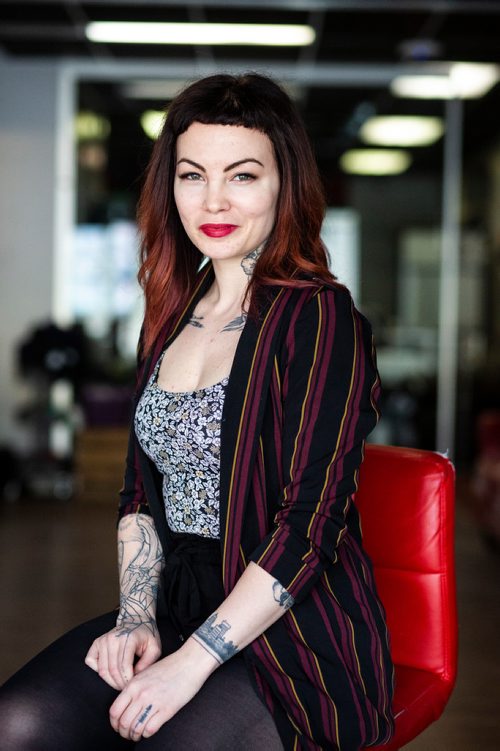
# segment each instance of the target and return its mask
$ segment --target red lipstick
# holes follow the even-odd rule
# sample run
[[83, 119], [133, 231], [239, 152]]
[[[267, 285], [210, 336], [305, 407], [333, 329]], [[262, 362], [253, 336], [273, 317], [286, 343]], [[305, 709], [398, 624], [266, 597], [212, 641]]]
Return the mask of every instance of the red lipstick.
[[200, 226], [201, 231], [208, 236], [216, 238], [226, 236], [233, 232], [237, 227], [237, 225], [227, 224], [205, 224]]

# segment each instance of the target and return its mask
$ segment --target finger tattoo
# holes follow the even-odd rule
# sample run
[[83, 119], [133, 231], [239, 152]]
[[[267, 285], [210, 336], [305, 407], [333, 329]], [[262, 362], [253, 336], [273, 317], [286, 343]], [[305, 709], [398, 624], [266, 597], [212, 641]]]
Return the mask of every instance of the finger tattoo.
[[139, 725], [144, 723], [148, 717], [154, 705], [150, 704], [144, 710], [138, 719], [136, 723], [135, 728]]

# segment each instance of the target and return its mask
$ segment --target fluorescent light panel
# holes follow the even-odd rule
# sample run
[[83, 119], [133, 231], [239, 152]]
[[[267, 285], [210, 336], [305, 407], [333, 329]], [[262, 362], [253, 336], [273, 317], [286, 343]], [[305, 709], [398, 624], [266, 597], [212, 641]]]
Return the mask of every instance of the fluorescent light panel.
[[121, 88], [121, 92], [124, 97], [130, 99], [139, 99], [158, 100], [164, 102], [173, 99], [186, 84], [188, 80], [182, 79], [149, 79], [144, 80], [136, 79], [124, 83]]
[[403, 150], [393, 149], [352, 149], [345, 152], [340, 159], [340, 166], [343, 171], [349, 174], [353, 174], [371, 176], [387, 176], [400, 174], [408, 169], [411, 164], [412, 159], [409, 153]]
[[456, 62], [451, 64], [448, 75], [428, 75], [422, 74], [397, 76], [391, 83], [391, 92], [396, 96], [410, 98], [426, 99], [479, 98], [485, 95], [500, 79], [500, 69], [498, 65], [492, 64]]
[[156, 140], [159, 136], [164, 124], [166, 114], [165, 111], [151, 110], [147, 110], [142, 113], [140, 119], [141, 125], [147, 136], [153, 140]]
[[450, 83], [450, 78], [446, 75], [405, 75], [396, 77], [390, 84], [391, 93], [395, 96], [406, 98], [429, 99], [446, 99], [451, 98]]
[[[163, 103], [174, 98], [190, 81], [187, 79], [136, 79], [124, 83], [121, 88], [121, 92], [124, 97], [130, 99], [139, 100], [143, 99], [150, 100], [157, 100]], [[285, 90], [292, 99], [299, 100], [303, 95], [303, 90], [300, 85], [292, 82], [284, 82], [282, 84]]]
[[315, 41], [315, 30], [309, 25], [257, 24], [203, 23], [162, 23], [140, 22], [118, 22], [96, 21], [88, 24], [86, 28], [86, 37], [93, 42], [137, 44], [249, 45], [268, 46], [308, 46]]
[[75, 128], [76, 136], [78, 141], [93, 141], [104, 140], [109, 136], [111, 129], [109, 120], [103, 116], [91, 111], [79, 111], [75, 118]]
[[444, 131], [444, 125], [441, 118], [424, 116], [374, 116], [365, 121], [361, 127], [359, 133], [360, 138], [365, 143], [384, 146], [423, 146], [430, 145], [439, 139]]

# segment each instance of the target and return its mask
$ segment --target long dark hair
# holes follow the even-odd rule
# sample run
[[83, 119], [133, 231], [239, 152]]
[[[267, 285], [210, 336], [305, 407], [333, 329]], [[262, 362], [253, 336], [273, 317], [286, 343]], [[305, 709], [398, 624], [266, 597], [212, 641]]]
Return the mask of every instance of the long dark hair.
[[259, 291], [269, 285], [301, 285], [301, 271], [327, 281], [333, 278], [328, 269], [328, 259], [320, 234], [325, 208], [324, 195], [315, 159], [302, 120], [288, 96], [279, 85], [269, 78], [255, 73], [238, 76], [220, 74], [207, 77], [188, 86], [170, 104], [163, 129], [154, 147], [138, 207], [138, 221], [141, 234], [141, 265], [138, 277], [146, 298], [143, 349], [148, 352], [167, 318], [180, 310], [188, 297], [203, 257], [185, 233], [174, 200], [175, 155], [177, 138], [194, 123], [242, 126], [260, 131], [267, 135], [272, 143], [280, 177], [280, 190], [277, 203], [275, 224], [264, 249], [257, 260], [249, 286], [250, 311]]

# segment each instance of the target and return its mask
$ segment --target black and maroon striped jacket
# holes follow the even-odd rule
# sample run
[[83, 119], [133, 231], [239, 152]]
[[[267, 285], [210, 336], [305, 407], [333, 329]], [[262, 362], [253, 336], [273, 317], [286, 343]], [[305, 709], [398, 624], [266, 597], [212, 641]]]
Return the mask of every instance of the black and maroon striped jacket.
[[[338, 749], [350, 751], [387, 740], [392, 730], [391, 704], [393, 675], [383, 611], [376, 594], [370, 563], [362, 548], [358, 515], [353, 502], [365, 439], [378, 420], [377, 403], [380, 388], [370, 326], [354, 306], [348, 291], [341, 284], [326, 285], [319, 281], [315, 287], [275, 289], [258, 322], [248, 319], [239, 341], [226, 393], [221, 434], [220, 522], [225, 592], [229, 593], [250, 560], [256, 562], [280, 582], [295, 599], [295, 605], [243, 651], [256, 688], [275, 718], [285, 749]], [[139, 512], [152, 513], [162, 543], [168, 547], [168, 533], [158, 472], [139, 447], [132, 430], [124, 486], [121, 494], [120, 515]], [[142, 371], [137, 400], [164, 347], [174, 339], [213, 280], [211, 266], [204, 268], [192, 297], [182, 315], [169, 323]]]

